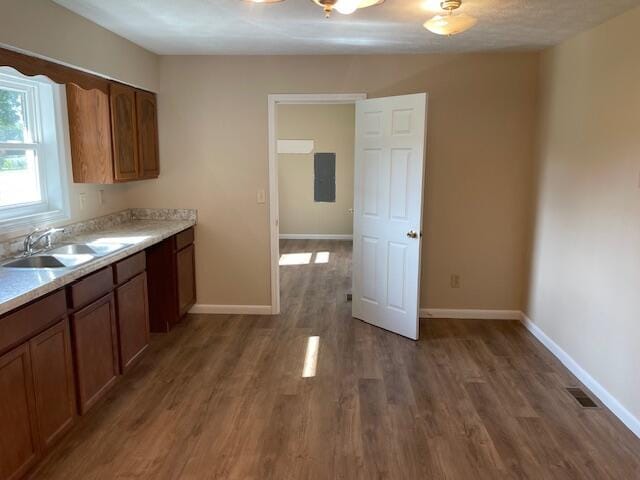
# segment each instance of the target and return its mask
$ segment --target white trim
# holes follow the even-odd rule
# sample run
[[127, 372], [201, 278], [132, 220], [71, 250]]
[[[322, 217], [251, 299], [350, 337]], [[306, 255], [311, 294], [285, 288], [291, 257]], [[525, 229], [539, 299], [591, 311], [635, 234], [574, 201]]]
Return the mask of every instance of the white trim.
[[545, 333], [545, 332], [523, 313], [521, 313], [521, 321], [524, 327], [537, 339], [575, 376], [610, 410], [640, 439], [640, 420], [630, 412], [610, 393], [585, 370], [566, 352]]
[[348, 93], [346, 94], [275, 94], [269, 95], [269, 100], [279, 104], [352, 104], [360, 100], [364, 100], [367, 98], [367, 94], [363, 93]]
[[196, 304], [190, 309], [189, 313], [198, 314], [224, 314], [247, 315], [270, 315], [272, 312], [272, 307], [269, 305], [224, 305], [202, 304]]
[[276, 129], [277, 121], [277, 104], [353, 104], [368, 97], [365, 93], [350, 94], [276, 94], [268, 95], [268, 163], [269, 185], [269, 210], [271, 270], [270, 280], [271, 286], [271, 314], [280, 314], [279, 267], [279, 217], [278, 192], [277, 133]]
[[420, 311], [420, 318], [462, 319], [495, 320], [521, 320], [521, 312], [517, 310], [494, 310], [472, 309], [440, 309], [422, 308]]
[[44, 76], [28, 77], [10, 67], [0, 67], [0, 80], [4, 84], [26, 92], [30, 109], [27, 122], [33, 137], [30, 142], [13, 144], [9, 143], [2, 144], [5, 148], [30, 149], [37, 152], [41, 200], [32, 204], [4, 207], [0, 220], [1, 231], [0, 238], [5, 239], [20, 235], [36, 226], [41, 227], [70, 218], [69, 199], [69, 187], [70, 181], [68, 177], [67, 160], [70, 156], [66, 95], [64, 88]]
[[345, 241], [353, 239], [353, 235], [349, 234], [280, 234], [279, 237], [280, 239], [295, 240], [332, 240]]

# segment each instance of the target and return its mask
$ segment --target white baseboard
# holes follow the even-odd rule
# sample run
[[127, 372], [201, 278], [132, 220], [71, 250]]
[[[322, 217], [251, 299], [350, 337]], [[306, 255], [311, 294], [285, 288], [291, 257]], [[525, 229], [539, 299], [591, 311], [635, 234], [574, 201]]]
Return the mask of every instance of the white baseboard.
[[640, 439], [640, 420], [631, 413], [612, 395], [585, 370], [566, 352], [556, 343], [539, 327], [533, 322], [523, 313], [521, 315], [521, 321], [525, 328], [535, 337], [569, 370], [605, 405]]
[[420, 318], [463, 319], [494, 320], [521, 320], [521, 312], [516, 310], [494, 310], [472, 309], [438, 309], [424, 308], [420, 310]]
[[285, 239], [290, 240], [341, 240], [345, 241], [353, 239], [353, 235], [343, 234], [280, 234], [279, 238], [283, 240]]
[[224, 305], [202, 304], [196, 304], [190, 309], [189, 313], [198, 314], [227, 314], [250, 315], [272, 315], [272, 309], [271, 305]]

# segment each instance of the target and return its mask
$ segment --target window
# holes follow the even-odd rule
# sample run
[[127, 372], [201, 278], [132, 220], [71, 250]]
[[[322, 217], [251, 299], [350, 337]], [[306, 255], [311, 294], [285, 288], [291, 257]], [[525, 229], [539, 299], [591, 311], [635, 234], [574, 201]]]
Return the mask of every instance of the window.
[[65, 156], [62, 131], [66, 132], [61, 115], [60, 87], [44, 77], [27, 77], [8, 67], [0, 67], [0, 232], [5, 232], [36, 223], [68, 218], [67, 180], [64, 160]]

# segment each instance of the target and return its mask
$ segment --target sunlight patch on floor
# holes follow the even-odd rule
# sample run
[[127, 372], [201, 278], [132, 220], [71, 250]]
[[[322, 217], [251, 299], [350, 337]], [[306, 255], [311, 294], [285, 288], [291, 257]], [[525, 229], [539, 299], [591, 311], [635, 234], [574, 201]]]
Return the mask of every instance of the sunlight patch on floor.
[[315, 260], [314, 263], [317, 264], [322, 264], [329, 263], [330, 253], [331, 252], [317, 252], [315, 256]]
[[317, 365], [319, 345], [319, 336], [310, 336], [308, 340], [303, 369], [302, 373], [302, 377], [305, 378], [315, 377]]
[[312, 253], [289, 253], [287, 254], [282, 254], [279, 261], [279, 266], [294, 265], [302, 265], [309, 264], [311, 261]]

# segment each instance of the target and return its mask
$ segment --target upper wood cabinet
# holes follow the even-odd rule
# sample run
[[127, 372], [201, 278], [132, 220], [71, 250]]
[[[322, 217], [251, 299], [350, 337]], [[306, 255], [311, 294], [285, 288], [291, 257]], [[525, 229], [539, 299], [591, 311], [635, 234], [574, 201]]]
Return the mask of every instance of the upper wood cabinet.
[[159, 161], [158, 128], [156, 96], [151, 93], [137, 90], [135, 93], [137, 118], [138, 149], [139, 153], [140, 178], [156, 178], [159, 174]]
[[111, 137], [111, 129], [109, 97], [103, 92], [97, 89], [86, 90], [70, 83], [66, 88], [73, 173], [73, 180], [77, 183], [114, 183]]
[[155, 178], [159, 175], [159, 158], [156, 99], [155, 94], [117, 83], [111, 82], [105, 91], [100, 89], [86, 90], [72, 84], [67, 85], [67, 99], [72, 158], [73, 178], [75, 183], [90, 183], [107, 184]]

